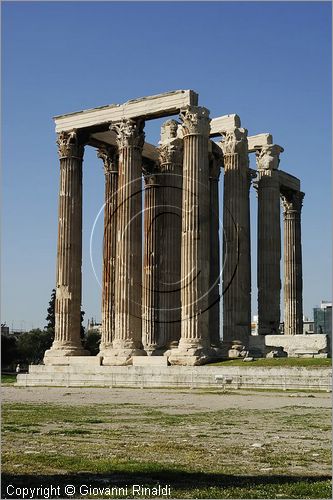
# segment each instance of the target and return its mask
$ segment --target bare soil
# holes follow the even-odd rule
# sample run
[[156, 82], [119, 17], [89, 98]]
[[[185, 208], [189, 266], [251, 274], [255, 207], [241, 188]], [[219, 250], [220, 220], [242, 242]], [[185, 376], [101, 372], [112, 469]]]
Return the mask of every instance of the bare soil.
[[307, 393], [303, 392], [262, 392], [237, 390], [224, 392], [220, 391], [191, 389], [184, 390], [162, 389], [99, 388], [94, 387], [84, 388], [36, 387], [25, 388], [9, 386], [4, 386], [2, 390], [2, 401], [10, 403], [55, 403], [65, 405], [117, 404], [138, 404], [159, 409], [171, 414], [192, 412], [215, 411], [238, 408], [243, 410], [250, 409], [267, 410], [295, 406], [303, 406], [309, 408], [332, 408], [332, 399], [330, 393], [314, 392]]

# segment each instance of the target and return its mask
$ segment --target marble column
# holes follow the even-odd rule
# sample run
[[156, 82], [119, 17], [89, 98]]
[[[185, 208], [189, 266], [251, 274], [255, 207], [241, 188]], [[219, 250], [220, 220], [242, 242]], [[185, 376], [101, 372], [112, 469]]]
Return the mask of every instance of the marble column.
[[114, 307], [115, 291], [115, 273], [116, 251], [116, 228], [117, 206], [118, 172], [118, 155], [114, 148], [105, 146], [98, 149], [97, 156], [103, 161], [105, 178], [105, 196], [104, 219], [103, 256], [102, 300], [102, 328], [100, 348], [100, 354], [105, 355], [112, 346], [113, 337], [115, 328], [115, 311]]
[[284, 191], [282, 195], [284, 222], [284, 335], [292, 335], [303, 334], [303, 302], [302, 291], [303, 287], [302, 270], [301, 220], [301, 212], [304, 193], [297, 191]]
[[280, 189], [278, 172], [279, 156], [284, 149], [277, 145], [267, 145], [257, 152], [257, 159], [258, 179], [257, 183], [258, 197], [258, 280], [258, 334], [268, 334], [272, 335], [279, 334], [280, 314], [280, 292], [281, 288], [280, 271], [281, 249], [280, 206]]
[[181, 261], [181, 337], [178, 348], [172, 350], [169, 360], [172, 364], [183, 364], [192, 365], [203, 364], [216, 354], [210, 346], [209, 329], [209, 309], [208, 305], [209, 285], [210, 229], [210, 220], [209, 207], [210, 203], [209, 188], [209, 170], [208, 147], [210, 127], [209, 111], [204, 107], [189, 106], [181, 111], [180, 116], [182, 121], [184, 154], [183, 165], [182, 228]]
[[159, 312], [159, 344], [165, 348], [171, 348], [177, 346], [180, 338], [181, 326], [181, 305], [180, 301], [181, 281], [181, 237], [182, 229], [181, 225], [182, 217], [182, 173], [183, 151], [183, 140], [177, 137], [178, 122], [174, 120], [168, 120], [162, 125], [159, 149], [160, 161], [160, 199], [161, 207], [159, 219], [160, 262], [159, 269], [159, 295], [160, 299]]
[[77, 132], [73, 131], [59, 133], [57, 140], [60, 163], [59, 217], [58, 222], [57, 268], [56, 287], [55, 322], [55, 337], [51, 349], [45, 352], [44, 364], [57, 364], [62, 356], [75, 356], [90, 355], [82, 347], [80, 335], [81, 323], [81, 276], [82, 254], [82, 165], [84, 148], [79, 139]]
[[220, 272], [220, 250], [219, 227], [219, 179], [220, 175], [221, 159], [217, 158], [212, 153], [210, 156], [209, 176], [210, 184], [210, 271], [209, 294], [209, 329], [211, 345], [214, 347], [220, 347]]
[[247, 136], [247, 130], [242, 128], [235, 128], [224, 133], [225, 138], [222, 144], [224, 155], [224, 192], [223, 215], [223, 343], [228, 347], [233, 341], [238, 340], [247, 348], [251, 331], [251, 266], [250, 243], [250, 212], [249, 191], [251, 178], [249, 168]]
[[117, 250], [115, 274], [115, 328], [112, 349], [103, 360], [103, 364], [120, 365], [132, 364], [132, 357], [146, 354], [142, 347], [142, 260], [142, 150], [144, 142], [144, 121], [128, 119], [111, 124], [111, 129], [116, 132], [119, 157], [118, 191], [117, 202]]
[[144, 193], [144, 249], [143, 282], [142, 309], [143, 346], [149, 355], [156, 353], [159, 348], [159, 294], [158, 290], [159, 282], [159, 264], [160, 252], [162, 248], [159, 241], [158, 229], [159, 219], [158, 220], [160, 205], [159, 201], [160, 187], [160, 177], [156, 168], [144, 168], [144, 180], [145, 184]]

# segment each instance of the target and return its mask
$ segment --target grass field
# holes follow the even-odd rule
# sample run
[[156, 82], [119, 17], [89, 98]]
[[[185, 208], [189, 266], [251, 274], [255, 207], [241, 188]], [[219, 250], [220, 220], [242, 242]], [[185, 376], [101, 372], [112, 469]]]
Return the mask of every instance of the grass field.
[[241, 359], [228, 360], [222, 361], [216, 363], [212, 363], [208, 366], [247, 366], [270, 367], [310, 367], [312, 368], [319, 367], [319, 368], [332, 366], [332, 358], [260, 358], [253, 361], [245, 362]]
[[[330, 441], [331, 417], [329, 409], [294, 406], [280, 408], [276, 410], [247, 410], [236, 408], [214, 411], [172, 414], [139, 404], [64, 406], [57, 404], [41, 404], [5, 403], [2, 410], [2, 498], [6, 498], [6, 485], [24, 486], [59, 485], [64, 498], [63, 488], [65, 484], [79, 485], [84, 484], [100, 488], [138, 484], [150, 487], [170, 485], [172, 498], [331, 498], [331, 446]], [[94, 498], [86, 494], [83, 498]], [[133, 498], [129, 490], [128, 498]], [[78, 493], [75, 498], [82, 498]]]
[[1, 374], [1, 384], [11, 384], [16, 382], [16, 375], [12, 374]]

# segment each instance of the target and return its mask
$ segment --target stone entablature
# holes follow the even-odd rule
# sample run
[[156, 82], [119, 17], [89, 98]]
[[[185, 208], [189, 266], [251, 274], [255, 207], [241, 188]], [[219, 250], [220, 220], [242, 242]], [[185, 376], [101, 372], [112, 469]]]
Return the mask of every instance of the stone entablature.
[[66, 131], [74, 129], [84, 129], [106, 125], [107, 126], [110, 122], [114, 122], [126, 119], [133, 119], [140, 118], [147, 120], [171, 116], [179, 113], [181, 109], [188, 105], [197, 105], [198, 100], [198, 96], [193, 90], [177, 90], [177, 91], [131, 100], [121, 105], [115, 104], [67, 114], [54, 117], [56, 128], [56, 132]]

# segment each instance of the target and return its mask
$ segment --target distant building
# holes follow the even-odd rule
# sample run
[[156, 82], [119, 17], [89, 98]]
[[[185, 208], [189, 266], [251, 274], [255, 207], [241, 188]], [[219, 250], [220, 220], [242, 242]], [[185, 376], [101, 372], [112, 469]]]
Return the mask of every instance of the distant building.
[[332, 335], [332, 302], [328, 301], [322, 301], [320, 307], [313, 308], [314, 324], [314, 333], [319, 334], [327, 334], [331, 339]]
[[314, 321], [306, 317], [303, 317], [303, 334], [314, 334]]
[[86, 332], [96, 332], [101, 333], [102, 324], [97, 322], [96, 321], [94, 318], [90, 318], [92, 319], [88, 320], [87, 328]]
[[254, 315], [251, 324], [251, 335], [258, 335], [258, 315]]
[[[315, 333], [314, 328], [314, 321], [306, 317], [303, 317], [303, 334], [313, 334]], [[251, 328], [251, 335], [258, 335], [258, 316], [256, 315], [252, 317]], [[284, 333], [284, 324], [282, 321], [279, 326], [279, 332], [282, 336]]]
[[[252, 319], [251, 326], [251, 335], [258, 335], [258, 315], [254, 315]], [[280, 323], [279, 326], [279, 331], [275, 334], [283, 334], [284, 332], [284, 323]]]

